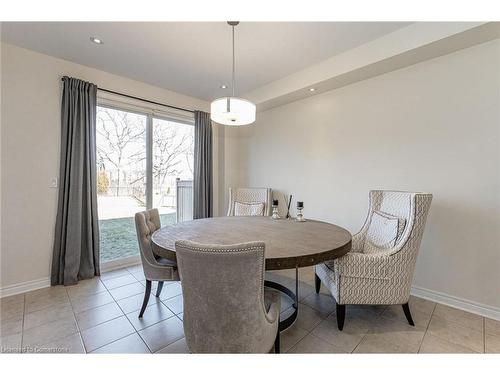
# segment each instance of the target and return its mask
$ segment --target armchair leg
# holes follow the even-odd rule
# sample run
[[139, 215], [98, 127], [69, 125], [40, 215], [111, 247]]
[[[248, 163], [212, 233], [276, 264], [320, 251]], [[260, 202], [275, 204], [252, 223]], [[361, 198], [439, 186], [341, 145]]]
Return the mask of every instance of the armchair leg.
[[342, 331], [343, 329], [345, 318], [346, 305], [339, 305], [337, 302], [336, 309], [337, 321], [337, 325], [339, 330]]
[[161, 292], [163, 287], [164, 282], [162, 281], [158, 281], [158, 285], [156, 295], [156, 297], [160, 297]]
[[278, 329], [275, 340], [274, 346], [274, 350], [275, 354], [280, 354], [280, 333], [279, 329]]
[[321, 280], [315, 272], [315, 290], [317, 294], [320, 292], [321, 282]]
[[409, 304], [408, 302], [404, 304], [403, 303], [402, 307], [405, 315], [407, 319], [409, 324], [412, 326], [414, 326], [415, 325], [413, 320], [411, 314], [409, 306]]
[[145, 310], [147, 306], [149, 299], [150, 296], [152, 283], [151, 280], [146, 280], [146, 287], [145, 294], [141, 310], [139, 316], [139, 318], [142, 318]]

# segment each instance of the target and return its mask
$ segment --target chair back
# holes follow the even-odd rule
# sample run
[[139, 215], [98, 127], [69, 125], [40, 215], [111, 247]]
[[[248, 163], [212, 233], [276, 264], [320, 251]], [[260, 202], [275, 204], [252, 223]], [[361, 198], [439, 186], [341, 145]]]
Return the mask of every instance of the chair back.
[[[361, 232], [366, 232], [369, 227], [374, 210], [397, 217], [404, 220], [405, 224], [404, 228], [395, 245], [395, 249], [400, 249], [402, 244], [407, 244], [406, 249], [418, 251], [423, 233], [427, 216], [432, 199], [432, 194], [416, 192], [372, 190], [369, 195], [370, 203], [370, 208], [365, 223]], [[413, 242], [408, 243], [409, 239]]]
[[227, 216], [235, 216], [235, 202], [244, 203], [264, 203], [263, 216], [269, 216], [271, 212], [272, 196], [272, 190], [269, 188], [229, 188], [229, 204]]
[[161, 228], [160, 217], [157, 209], [151, 209], [145, 211], [139, 212], [135, 214], [135, 223], [141, 258], [144, 272], [146, 279], [151, 280], [156, 280], [160, 281], [165, 280], [176, 280], [176, 271], [173, 266], [172, 268], [158, 262], [152, 250], [151, 243], [151, 237], [154, 232]]
[[265, 246], [263, 242], [254, 242], [232, 245], [204, 245], [189, 241], [176, 241], [176, 254], [182, 285], [184, 304], [183, 318], [186, 341], [191, 352], [196, 353], [253, 353], [262, 351], [262, 341], [266, 335], [266, 311], [264, 303], [264, 256]]
[[370, 208], [364, 225], [360, 232], [361, 236], [365, 236], [370, 224], [371, 218], [374, 211], [379, 211], [405, 220], [405, 225], [404, 229], [393, 247], [386, 250], [383, 253], [394, 258], [399, 270], [398, 275], [398, 291], [402, 296], [403, 300], [408, 297], [410, 292], [413, 275], [427, 217], [433, 196], [427, 193], [413, 192], [387, 191], [375, 190], [370, 192]]

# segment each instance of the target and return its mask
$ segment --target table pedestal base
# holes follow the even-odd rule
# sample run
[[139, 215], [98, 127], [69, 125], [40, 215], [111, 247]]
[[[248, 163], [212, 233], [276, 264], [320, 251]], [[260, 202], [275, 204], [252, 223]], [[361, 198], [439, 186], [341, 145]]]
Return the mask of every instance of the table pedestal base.
[[296, 266], [295, 279], [295, 293], [291, 290], [283, 285], [273, 281], [265, 280], [264, 282], [264, 286], [273, 289], [277, 290], [282, 293], [286, 294], [289, 297], [294, 301], [292, 307], [294, 309], [293, 313], [283, 320], [280, 317], [279, 330], [280, 332], [285, 330], [293, 324], [297, 318], [298, 312], [298, 269]]

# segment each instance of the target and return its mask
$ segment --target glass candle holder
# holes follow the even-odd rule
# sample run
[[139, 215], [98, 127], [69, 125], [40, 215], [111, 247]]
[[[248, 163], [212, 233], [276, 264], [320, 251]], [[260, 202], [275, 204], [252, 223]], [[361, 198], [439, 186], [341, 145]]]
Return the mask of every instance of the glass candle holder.
[[296, 217], [296, 221], [302, 222], [306, 221], [303, 216], [302, 211], [304, 207], [303, 202], [299, 201], [297, 203], [297, 212], [298, 212]]
[[280, 216], [278, 210], [278, 200], [273, 200], [272, 210], [272, 214], [271, 218], [274, 220], [276, 220], [280, 219]]

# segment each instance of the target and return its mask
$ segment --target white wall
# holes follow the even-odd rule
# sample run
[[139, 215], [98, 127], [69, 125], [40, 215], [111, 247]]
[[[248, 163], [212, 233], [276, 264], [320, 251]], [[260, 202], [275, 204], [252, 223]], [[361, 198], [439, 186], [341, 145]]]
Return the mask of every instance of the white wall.
[[50, 179], [59, 175], [61, 77], [66, 75], [90, 81], [101, 87], [177, 106], [208, 111], [209, 105], [203, 101], [139, 82], [3, 43], [1, 49], [1, 205], [1, 278], [0, 288], [5, 289], [16, 284], [38, 280], [42, 283], [49, 277], [52, 253], [52, 246], [57, 205], [57, 189], [49, 188]]
[[369, 189], [391, 189], [433, 192], [434, 198], [416, 269], [414, 285], [478, 303], [500, 308], [500, 111], [500, 43], [499, 39], [434, 59], [342, 88], [259, 113], [256, 124], [230, 132], [227, 141], [233, 145], [226, 149], [226, 159], [234, 162], [226, 174], [226, 185], [267, 186], [292, 193], [295, 199], [304, 201], [306, 217], [322, 219], [341, 225], [354, 232], [360, 228], [366, 214]]

